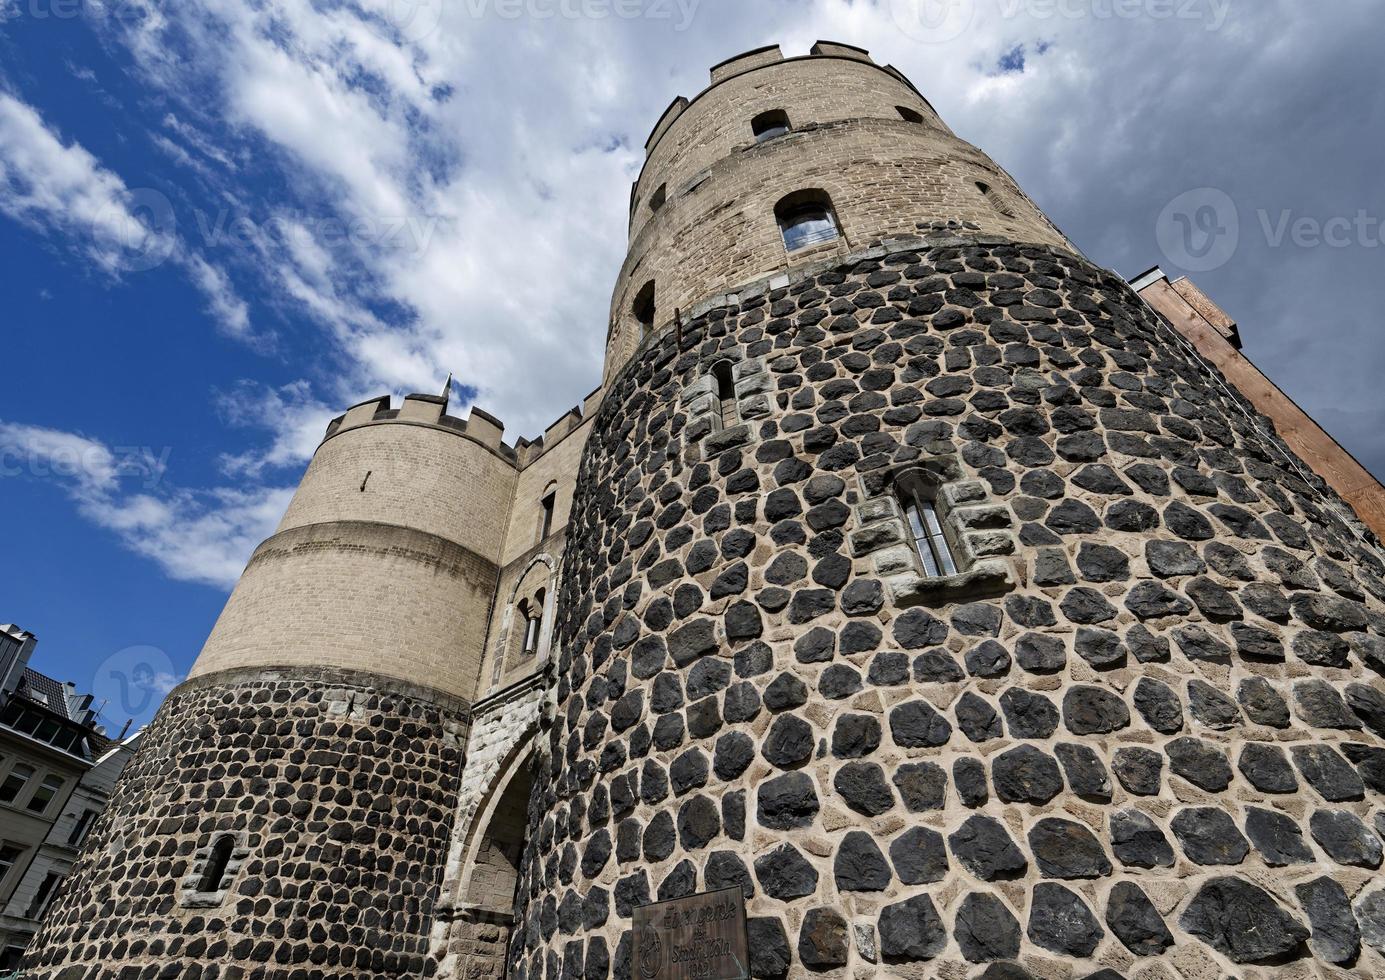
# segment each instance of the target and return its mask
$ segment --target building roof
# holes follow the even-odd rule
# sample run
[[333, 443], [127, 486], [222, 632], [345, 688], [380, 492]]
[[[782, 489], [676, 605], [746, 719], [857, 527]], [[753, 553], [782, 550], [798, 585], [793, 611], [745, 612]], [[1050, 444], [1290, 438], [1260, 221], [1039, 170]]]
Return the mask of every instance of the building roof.
[[26, 668], [23, 673], [16, 693], [47, 708], [67, 720], [78, 721], [70, 714], [66, 688], [64, 684], [31, 668]]

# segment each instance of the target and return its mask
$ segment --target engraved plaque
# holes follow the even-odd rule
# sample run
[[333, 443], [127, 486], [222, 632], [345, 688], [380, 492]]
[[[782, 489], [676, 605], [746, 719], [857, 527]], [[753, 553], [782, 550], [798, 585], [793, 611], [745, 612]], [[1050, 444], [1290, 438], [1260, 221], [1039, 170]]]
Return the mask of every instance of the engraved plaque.
[[750, 977], [744, 895], [739, 886], [635, 908], [633, 917], [632, 976], [636, 980], [746, 980]]

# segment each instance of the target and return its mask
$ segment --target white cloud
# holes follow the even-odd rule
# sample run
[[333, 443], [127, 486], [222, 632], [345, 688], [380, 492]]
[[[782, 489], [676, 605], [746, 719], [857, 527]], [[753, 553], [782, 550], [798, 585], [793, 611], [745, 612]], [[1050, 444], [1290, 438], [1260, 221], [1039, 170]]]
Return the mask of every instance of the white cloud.
[[76, 433], [0, 421], [0, 478], [23, 478], [54, 481], [73, 501], [82, 517], [113, 533], [124, 546], [155, 561], [171, 578], [227, 588], [235, 583], [254, 547], [270, 535], [283, 515], [293, 490], [265, 485], [244, 489], [221, 487], [199, 492], [168, 486], [164, 480], [168, 455], [106, 445], [98, 440]]
[[44, 231], [56, 231], [79, 241], [82, 249], [104, 271], [112, 274], [136, 264], [162, 261], [172, 250], [175, 241], [161, 224], [162, 213], [138, 214], [141, 205], [157, 210], [157, 200], [133, 195], [118, 176], [103, 168], [90, 153], [77, 143], [64, 144], [44, 123], [36, 109], [0, 91], [0, 211], [17, 221]]

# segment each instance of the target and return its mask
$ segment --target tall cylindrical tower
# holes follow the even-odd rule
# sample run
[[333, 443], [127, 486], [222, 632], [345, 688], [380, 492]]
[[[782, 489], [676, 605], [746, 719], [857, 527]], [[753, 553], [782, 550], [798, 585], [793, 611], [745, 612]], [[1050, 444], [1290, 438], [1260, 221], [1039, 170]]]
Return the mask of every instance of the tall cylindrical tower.
[[[1374, 808], [1385, 785], [1385, 568], [1375, 542], [1321, 482], [1307, 480], [1271, 429], [1117, 277], [1083, 260], [998, 167], [949, 132], [907, 82], [854, 49], [820, 43], [807, 59], [758, 50], [714, 69], [712, 86], [691, 102], [677, 100], [659, 123], [633, 200], [631, 251], [615, 293], [605, 395], [581, 464], [562, 573], [556, 718], [533, 800], [511, 977], [666, 977], [676, 948], [647, 941], [631, 963], [635, 908], [728, 886], [746, 895], [751, 976], [1140, 977], [1376, 975], [1385, 969], [1385, 893]], [[718, 951], [676, 950], [719, 972]]]
[[362, 403], [331, 424], [276, 534], [257, 548], [189, 676], [164, 703], [32, 949], [32, 975], [72, 977], [419, 977], [428, 971], [427, 938], [456, 804], [470, 702], [474, 696], [503, 533], [515, 479], [515, 460], [494, 420], [475, 410], [468, 422], [445, 416], [445, 398], [414, 395], [392, 410], [387, 397]]

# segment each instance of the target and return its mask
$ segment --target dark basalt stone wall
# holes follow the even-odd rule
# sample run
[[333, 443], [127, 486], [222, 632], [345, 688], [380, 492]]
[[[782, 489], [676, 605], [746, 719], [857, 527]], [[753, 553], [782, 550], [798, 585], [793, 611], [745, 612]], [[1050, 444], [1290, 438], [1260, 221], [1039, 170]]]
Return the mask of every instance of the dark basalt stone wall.
[[[457, 800], [466, 711], [459, 702], [360, 672], [302, 670], [279, 673], [232, 671], [191, 681], [169, 695], [118, 785], [79, 863], [63, 885], [53, 913], [32, 945], [25, 976], [66, 980], [264, 978], [315, 980], [429, 976], [428, 935]], [[188, 884], [208, 846], [224, 833], [236, 837], [238, 851], [225, 896], [190, 899]]]
[[[1183, 976], [1239, 976], [1259, 962], [1302, 972], [1315, 961], [1377, 971], [1385, 935], [1375, 808], [1385, 784], [1385, 564], [1339, 503], [1118, 278], [1058, 249], [954, 239], [860, 261], [708, 313], [648, 342], [611, 386], [583, 459], [564, 564], [558, 633], [562, 654], [547, 776], [534, 798], [510, 968], [517, 977], [628, 977], [631, 908], [644, 903], [739, 883], [748, 897], [753, 974], [758, 977], [824, 975], [972, 976], [997, 963], [1066, 964], [1072, 975], [1132, 976], [1157, 956]], [[876, 475], [903, 462], [950, 459], [974, 483], [1014, 572], [1011, 588], [983, 597], [900, 609], [861, 529]], [[766, 365], [763, 408], [743, 432], [710, 432], [687, 397], [718, 358]]]

